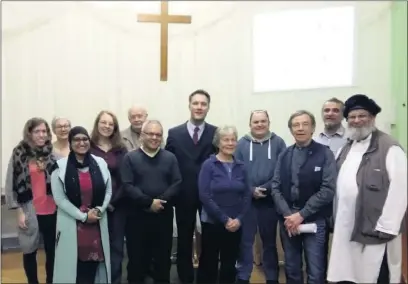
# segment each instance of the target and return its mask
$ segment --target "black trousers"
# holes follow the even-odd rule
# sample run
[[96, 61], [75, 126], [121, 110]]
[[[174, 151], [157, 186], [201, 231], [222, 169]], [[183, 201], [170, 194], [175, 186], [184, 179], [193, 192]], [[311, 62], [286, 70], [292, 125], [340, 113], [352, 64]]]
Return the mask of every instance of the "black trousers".
[[196, 226], [196, 213], [202, 209], [198, 200], [196, 202], [190, 201], [178, 202], [175, 207], [177, 228], [177, 269], [179, 280], [183, 283], [193, 283], [195, 276], [193, 262], [192, 258], [193, 252], [193, 237]]
[[[128, 264], [128, 283], [144, 283], [145, 278], [150, 274], [155, 282], [161, 284], [170, 283], [171, 255], [173, 232], [173, 208], [169, 207], [158, 213], [153, 213], [142, 211], [132, 212], [133, 221], [129, 226], [127, 242], [128, 254], [129, 261]], [[152, 273], [150, 273], [152, 267]]]
[[[53, 275], [54, 265], [55, 251], [56, 229], [56, 213], [51, 215], [37, 215], [37, 218], [39, 227], [39, 231], [42, 237], [43, 241], [46, 259], [45, 267], [46, 273], [46, 283], [53, 283]], [[27, 254], [23, 254], [23, 265], [27, 278], [29, 284], [34, 284], [39, 283], [38, 279], [37, 270], [37, 251]]]
[[217, 283], [218, 278], [218, 283], [227, 284], [236, 282], [236, 264], [239, 254], [240, 243], [242, 234], [241, 229], [235, 232], [230, 232], [225, 229], [224, 225], [220, 224], [213, 224], [202, 222], [202, 251], [200, 256], [199, 265], [197, 276], [197, 283], [207, 284], [210, 283]]
[[95, 279], [99, 262], [91, 261], [82, 261], [78, 260], [77, 263], [77, 271], [76, 284], [95, 284]]
[[109, 230], [111, 262], [111, 267], [112, 283], [117, 284], [121, 283], [122, 273], [122, 265], [124, 254], [124, 242], [125, 235], [128, 239], [126, 232], [126, 225], [129, 220], [128, 215], [129, 208], [124, 206], [116, 208], [113, 212], [108, 212], [108, 224]]

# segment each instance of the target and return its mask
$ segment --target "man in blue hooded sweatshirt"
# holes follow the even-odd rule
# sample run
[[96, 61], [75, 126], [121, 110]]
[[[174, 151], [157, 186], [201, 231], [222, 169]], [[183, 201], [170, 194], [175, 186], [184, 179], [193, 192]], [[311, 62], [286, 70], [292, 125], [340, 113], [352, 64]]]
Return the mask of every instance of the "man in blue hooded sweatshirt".
[[270, 121], [267, 111], [261, 110], [259, 111], [253, 111], [250, 116], [250, 133], [240, 139], [234, 156], [245, 163], [249, 176], [249, 180], [253, 194], [253, 201], [251, 207], [243, 221], [242, 228], [242, 234], [240, 256], [237, 266], [237, 273], [238, 283], [248, 283], [253, 269], [253, 245], [258, 228], [263, 246], [263, 269], [268, 284], [274, 284], [278, 283], [279, 271], [276, 239], [278, 218], [271, 195], [266, 188], [270, 189], [270, 184], [273, 178], [275, 167], [279, 154], [287, 148], [282, 138], [269, 131]]

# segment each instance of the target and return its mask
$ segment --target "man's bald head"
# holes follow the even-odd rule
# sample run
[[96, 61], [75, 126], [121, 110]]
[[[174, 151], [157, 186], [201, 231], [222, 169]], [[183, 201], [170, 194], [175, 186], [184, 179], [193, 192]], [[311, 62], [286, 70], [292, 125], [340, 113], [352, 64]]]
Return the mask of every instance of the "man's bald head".
[[131, 124], [131, 128], [135, 131], [139, 133], [140, 133], [143, 124], [146, 120], [148, 115], [147, 111], [144, 107], [137, 105], [133, 105], [128, 111], [128, 117], [129, 121]]

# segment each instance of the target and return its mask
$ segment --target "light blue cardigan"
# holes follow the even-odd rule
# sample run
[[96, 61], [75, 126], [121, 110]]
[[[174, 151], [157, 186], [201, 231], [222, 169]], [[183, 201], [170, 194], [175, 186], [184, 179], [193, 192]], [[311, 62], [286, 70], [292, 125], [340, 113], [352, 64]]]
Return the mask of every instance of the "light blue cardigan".
[[[58, 207], [57, 212], [57, 234], [53, 283], [76, 283], [78, 251], [77, 240], [77, 221], [85, 221], [87, 214], [82, 212], [67, 199], [65, 188], [65, 177], [67, 162], [67, 158], [63, 158], [57, 161], [58, 169], [53, 172], [51, 178], [51, 186], [54, 199]], [[106, 210], [111, 198], [112, 192], [111, 177], [106, 163], [102, 158], [91, 155], [96, 161], [101, 171], [106, 187], [106, 192], [104, 201], [102, 207], [97, 207], [102, 213], [102, 217], [99, 222], [100, 226], [102, 243], [105, 261], [99, 265], [94, 283], [111, 283], [109, 231], [108, 230], [108, 220]]]

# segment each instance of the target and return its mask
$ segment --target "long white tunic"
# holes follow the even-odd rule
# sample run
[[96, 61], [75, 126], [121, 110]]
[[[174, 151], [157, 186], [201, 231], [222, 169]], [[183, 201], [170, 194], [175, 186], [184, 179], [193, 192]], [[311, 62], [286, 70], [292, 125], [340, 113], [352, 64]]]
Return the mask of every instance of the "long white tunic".
[[390, 181], [389, 192], [381, 215], [375, 228], [379, 231], [399, 236], [386, 244], [372, 245], [366, 245], [364, 251], [362, 244], [350, 241], [355, 221], [355, 209], [358, 190], [356, 179], [357, 172], [363, 155], [368, 148], [371, 139], [371, 135], [365, 141], [354, 142], [341, 168], [338, 176], [336, 193], [337, 209], [327, 279], [330, 282], [349, 281], [357, 283], [376, 283], [379, 273], [385, 250], [387, 248], [388, 265], [390, 273], [390, 283], [400, 283], [401, 273], [402, 248], [400, 231], [400, 225], [407, 206], [407, 156], [400, 147], [394, 146], [390, 148], [386, 158], [386, 166]]

